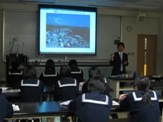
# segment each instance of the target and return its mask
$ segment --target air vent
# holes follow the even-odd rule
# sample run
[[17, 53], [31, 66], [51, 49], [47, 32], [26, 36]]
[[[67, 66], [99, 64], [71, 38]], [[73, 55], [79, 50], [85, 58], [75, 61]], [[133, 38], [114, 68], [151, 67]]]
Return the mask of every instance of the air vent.
[[144, 22], [146, 15], [146, 13], [144, 12], [139, 12], [137, 19], [137, 22]]

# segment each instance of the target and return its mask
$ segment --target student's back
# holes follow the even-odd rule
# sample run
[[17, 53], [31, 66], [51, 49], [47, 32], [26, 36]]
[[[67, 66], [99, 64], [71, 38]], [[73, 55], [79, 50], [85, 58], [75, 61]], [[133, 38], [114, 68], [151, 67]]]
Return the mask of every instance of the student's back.
[[129, 109], [130, 111], [130, 122], [159, 122], [160, 120], [160, 113], [159, 104], [158, 100], [159, 100], [157, 93], [154, 91], [148, 91], [149, 85], [150, 87], [150, 82], [148, 77], [140, 77], [136, 78], [134, 83], [135, 85], [136, 91], [131, 93], [127, 95], [127, 97], [122, 100], [120, 97], [120, 101], [121, 99], [120, 106], [122, 108]]
[[89, 78], [84, 84], [82, 87], [82, 93], [87, 93], [88, 91], [88, 85], [90, 81], [91, 78], [95, 76], [101, 76], [103, 79], [105, 83], [106, 87], [105, 94], [110, 95], [109, 93], [109, 89], [108, 84], [106, 78], [101, 75], [100, 70], [97, 66], [91, 66], [88, 71]]
[[78, 67], [78, 64], [76, 60], [73, 59], [69, 61], [69, 65], [71, 69], [71, 77], [75, 78], [78, 82], [83, 82], [83, 70]]
[[13, 113], [13, 110], [12, 106], [8, 101], [1, 93], [1, 90], [0, 92], [0, 122], [3, 122], [4, 118], [7, 118], [12, 117]]
[[105, 85], [103, 78], [99, 76], [94, 76], [89, 83], [88, 87], [89, 91], [88, 89], [89, 92], [81, 95], [82, 96], [79, 96], [71, 102], [70, 101], [69, 108], [69, 112], [71, 112], [75, 114], [79, 119], [79, 121], [84, 122], [109, 122], [109, 119], [110, 109], [112, 105], [112, 101], [110, 97], [107, 95], [103, 94], [106, 88]]
[[142, 98], [145, 93], [142, 91], [135, 91], [137, 92], [133, 92], [127, 96], [127, 98], [122, 102], [121, 102], [120, 106], [123, 108], [129, 107], [130, 113], [130, 122], [158, 122], [160, 121], [159, 117], [160, 119], [160, 112], [158, 98], [158, 94], [157, 96], [156, 92], [149, 92], [150, 96], [151, 96], [152, 106], [150, 106], [147, 104], [142, 104], [140, 98]]
[[62, 66], [60, 71], [61, 79], [59, 80], [58, 81], [55, 85], [55, 90], [54, 97], [55, 95], [55, 100], [63, 101], [73, 99], [77, 97], [78, 93], [79, 86], [77, 80], [75, 80], [75, 79], [71, 77], [71, 70], [69, 66]]
[[59, 74], [55, 71], [55, 64], [53, 60], [51, 59], [49, 59], [48, 61], [47, 59], [45, 71], [41, 73], [40, 77], [39, 78], [43, 83], [45, 87], [54, 87], [55, 83], [57, 82], [59, 78]]
[[23, 75], [24, 79], [21, 82], [21, 101], [24, 102], [39, 102], [41, 98], [43, 91], [43, 85], [42, 81], [36, 78], [36, 70], [33, 66], [30, 65], [26, 66], [26, 67], [23, 73]]
[[11, 87], [15, 89], [19, 89], [20, 87], [20, 83], [22, 79], [22, 77], [23, 71], [22, 71], [18, 69], [19, 67], [19, 63], [15, 62], [13, 62], [12, 65], [12, 69], [9, 70], [7, 78], [8, 86], [9, 87]]

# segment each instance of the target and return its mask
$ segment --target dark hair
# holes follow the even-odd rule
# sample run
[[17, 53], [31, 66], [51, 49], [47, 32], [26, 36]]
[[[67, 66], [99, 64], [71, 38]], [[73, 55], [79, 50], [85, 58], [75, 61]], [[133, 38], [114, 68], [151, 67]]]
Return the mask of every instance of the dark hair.
[[136, 77], [134, 81], [134, 86], [137, 87], [138, 90], [142, 91], [146, 92], [145, 93], [142, 99], [142, 103], [147, 104], [150, 106], [152, 106], [151, 99], [151, 97], [148, 90], [149, 90], [150, 85], [150, 81], [148, 77], [144, 76], [139, 76], [141, 77]]
[[92, 92], [95, 91], [100, 93], [103, 94], [106, 89], [105, 83], [103, 77], [99, 76], [95, 76], [91, 78], [88, 84], [88, 92]]
[[12, 69], [16, 69], [21, 65], [17, 62], [12, 62], [11, 66], [12, 64]]
[[52, 59], [48, 59], [46, 62], [46, 66], [45, 68], [46, 72], [47, 70], [51, 70], [55, 72], [55, 64], [53, 60]]
[[89, 77], [90, 78], [94, 76], [101, 75], [100, 70], [97, 66], [91, 66], [88, 71]]
[[27, 65], [24, 70], [23, 74], [23, 78], [36, 78], [37, 77], [37, 73], [35, 67], [31, 65]]
[[73, 59], [69, 61], [69, 65], [71, 69], [78, 68], [78, 64], [76, 60], [74, 59]]
[[126, 47], [125, 46], [123, 42], [119, 42], [117, 45], [117, 48], [120, 46]]
[[60, 71], [60, 76], [63, 77], [67, 77], [71, 76], [71, 68], [67, 65], [63, 65], [65, 66], [61, 66]]

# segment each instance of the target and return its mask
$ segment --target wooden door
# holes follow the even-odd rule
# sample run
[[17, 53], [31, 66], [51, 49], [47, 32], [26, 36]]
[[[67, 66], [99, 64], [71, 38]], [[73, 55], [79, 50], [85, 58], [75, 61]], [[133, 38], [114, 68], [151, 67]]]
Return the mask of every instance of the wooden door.
[[155, 35], [148, 35], [138, 34], [137, 47], [137, 74], [140, 75], [142, 73], [144, 73], [144, 57], [145, 59], [144, 52], [145, 42], [145, 38], [147, 38], [147, 44], [146, 57], [147, 71], [146, 75], [152, 75], [156, 74], [156, 46], [157, 36]]

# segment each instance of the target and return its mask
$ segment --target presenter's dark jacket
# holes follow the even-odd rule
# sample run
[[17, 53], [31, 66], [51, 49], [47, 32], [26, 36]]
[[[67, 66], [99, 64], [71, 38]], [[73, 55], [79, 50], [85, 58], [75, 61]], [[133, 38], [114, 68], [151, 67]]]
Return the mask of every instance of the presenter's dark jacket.
[[39, 80], [36, 78], [26, 78], [28, 79], [23, 79], [21, 82], [21, 89], [20, 87], [21, 93], [21, 101], [24, 102], [39, 102], [43, 92], [44, 86], [41, 80]]
[[[88, 87], [87, 89], [89, 82], [89, 80], [85, 82], [82, 87], [82, 93], [87, 93], [88, 91]], [[106, 84], [106, 89], [104, 93], [105, 94], [109, 96], [110, 96], [109, 90], [110, 88], [109, 89], [107, 81], [105, 77], [103, 77]]]
[[12, 106], [4, 96], [0, 93], [0, 122], [3, 122], [4, 118], [8, 118], [12, 117], [13, 113], [13, 107]]
[[92, 92], [90, 93], [82, 94], [82, 95], [77, 97], [77, 98], [70, 102], [69, 107], [69, 112], [73, 113], [78, 117], [80, 121], [78, 122], [109, 122], [109, 118], [110, 110], [112, 105], [112, 101], [111, 98], [104, 94], [100, 94], [99, 92]]
[[142, 96], [143, 98], [144, 92], [142, 91], [135, 91], [137, 92], [133, 92], [128, 95], [125, 99], [120, 102], [120, 107], [122, 108], [129, 109], [130, 113], [130, 122], [159, 122], [160, 120], [160, 113], [159, 104], [158, 99], [159, 101], [158, 94], [157, 96], [156, 92], [152, 91], [150, 93], [152, 104], [152, 106], [147, 105], [149, 104], [144, 104], [141, 102]]
[[121, 59], [119, 53], [120, 52], [115, 52], [114, 55], [114, 59], [112, 60], [110, 60], [110, 65], [114, 66], [113, 67], [112, 71], [112, 75], [117, 75], [125, 73], [124, 74], [126, 73], [126, 68], [124, 67], [128, 66], [128, 64], [127, 62], [127, 65], [124, 65], [124, 62], [127, 61], [128, 62], [128, 55], [127, 54], [123, 52], [122, 65], [123, 63], [123, 71], [120, 71], [121, 65]]
[[79, 85], [76, 79], [75, 79], [71, 77], [63, 77], [55, 84], [55, 88], [54, 99], [58, 101], [62, 101], [71, 100], [75, 98], [76, 98], [79, 93]]
[[54, 86], [55, 84], [59, 79], [59, 74], [58, 73], [51, 70], [46, 70], [48, 71], [44, 71], [43, 74], [42, 72], [39, 79], [42, 81], [45, 86]]

